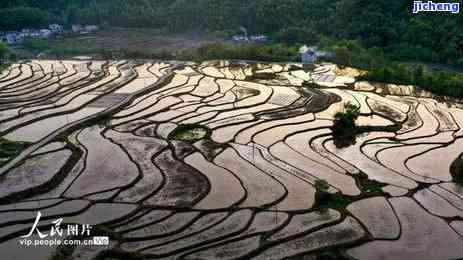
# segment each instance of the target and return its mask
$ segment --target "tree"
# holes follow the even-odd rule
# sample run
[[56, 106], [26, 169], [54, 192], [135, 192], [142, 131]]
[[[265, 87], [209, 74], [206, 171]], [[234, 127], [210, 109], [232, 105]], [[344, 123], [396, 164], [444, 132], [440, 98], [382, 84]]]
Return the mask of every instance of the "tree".
[[337, 147], [343, 147], [348, 146], [355, 143], [355, 138], [358, 131], [357, 127], [356, 122], [360, 114], [360, 107], [350, 103], [344, 104], [344, 111], [336, 113], [335, 116], [334, 123], [332, 127], [334, 142]]
[[325, 180], [321, 179], [319, 179], [315, 181], [315, 185], [314, 185], [317, 191], [317, 192], [322, 193], [326, 193], [328, 192], [330, 187], [329, 183]]
[[51, 20], [49, 13], [41, 9], [29, 7], [14, 7], [16, 8], [4, 9], [0, 9], [0, 29], [9, 31], [10, 30], [20, 30], [26, 28], [39, 28], [46, 25]]
[[1, 42], [0, 43], [0, 66], [3, 62], [3, 60], [6, 56], [8, 54], [9, 50], [7, 45]]

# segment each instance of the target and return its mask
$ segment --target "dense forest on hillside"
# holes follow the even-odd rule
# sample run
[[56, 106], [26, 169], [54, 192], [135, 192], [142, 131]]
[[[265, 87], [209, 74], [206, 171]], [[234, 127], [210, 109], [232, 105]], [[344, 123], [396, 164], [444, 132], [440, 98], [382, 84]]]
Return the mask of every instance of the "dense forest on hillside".
[[372, 63], [381, 63], [382, 59], [439, 63], [463, 68], [463, 15], [447, 13], [422, 13], [415, 15], [411, 13], [412, 0], [387, 1], [381, 0], [205, 0], [60, 0], [53, 1], [44, 0], [6, 0], [0, 2], [0, 30], [12, 30], [30, 27], [39, 27], [51, 22], [58, 22], [68, 25], [76, 23], [89, 24], [99, 24], [103, 26], [159, 28], [164, 32], [206, 31], [228, 35], [238, 32], [238, 27], [243, 26], [253, 33], [264, 33], [271, 36], [273, 41], [290, 45], [297, 43], [315, 44], [328, 43], [339, 58], [338, 62], [356, 66], [371, 67]]
[[55, 21], [69, 25], [75, 23], [95, 24], [123, 27], [142, 27], [159, 28], [167, 32], [177, 32], [193, 30], [216, 32], [233, 33], [241, 26], [245, 26], [250, 32], [270, 34], [273, 39], [290, 44], [297, 43], [317, 43], [322, 36], [337, 39], [357, 40], [363, 47], [386, 53], [397, 59], [444, 63], [463, 67], [463, 16], [458, 14], [442, 13], [433, 13], [413, 15], [411, 11], [413, 1], [354, 0], [173, 0], [5, 0], [0, 2], [0, 29], [9, 30], [39, 26]]

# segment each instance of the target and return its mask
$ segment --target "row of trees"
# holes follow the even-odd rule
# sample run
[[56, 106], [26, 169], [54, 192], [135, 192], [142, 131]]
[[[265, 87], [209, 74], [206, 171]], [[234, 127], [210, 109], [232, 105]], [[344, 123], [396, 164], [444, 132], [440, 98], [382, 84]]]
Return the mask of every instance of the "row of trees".
[[388, 65], [376, 68], [368, 72], [364, 77], [364, 79], [373, 81], [384, 82], [399, 84], [408, 84], [420, 86], [420, 87], [433, 93], [454, 97], [463, 97], [463, 75], [460, 73], [454, 73], [443, 71], [430, 71], [421, 66], [413, 67], [398, 63], [390, 63]]
[[[365, 48], [360, 45], [358, 41], [348, 40], [342, 40], [336, 41], [324, 38], [321, 41], [321, 46], [332, 53], [328, 60], [341, 65], [356, 67], [364, 69], [369, 72], [361, 78], [365, 80], [398, 84], [405, 84], [416, 85], [431, 92], [438, 94], [455, 97], [463, 97], [463, 75], [457, 72], [437, 67], [428, 66], [399, 62], [397, 57], [394, 53], [388, 52], [379, 47]], [[463, 59], [459, 58], [456, 66], [461, 66], [463, 69]]]

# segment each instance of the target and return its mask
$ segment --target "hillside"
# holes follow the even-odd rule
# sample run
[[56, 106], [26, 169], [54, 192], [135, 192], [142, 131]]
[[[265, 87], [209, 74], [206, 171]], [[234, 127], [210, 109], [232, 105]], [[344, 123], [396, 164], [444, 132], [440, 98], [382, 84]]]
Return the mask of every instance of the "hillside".
[[145, 27], [160, 29], [165, 33], [192, 31], [200, 30], [225, 35], [235, 34], [240, 26], [244, 26], [251, 32], [270, 34], [272, 41], [289, 44], [301, 43], [316, 44], [323, 38], [357, 40], [363, 47], [382, 53], [395, 60], [441, 63], [463, 68], [463, 19], [461, 15], [448, 13], [412, 14], [412, 1], [352, 0], [317, 0], [313, 1], [299, 0], [178, 0], [174, 1], [162, 0], [62, 0], [57, 1], [39, 0], [10, 0], [0, 2], [0, 30], [11, 30], [39, 26], [52, 21], [69, 25], [76, 23], [97, 24], [115, 27]]

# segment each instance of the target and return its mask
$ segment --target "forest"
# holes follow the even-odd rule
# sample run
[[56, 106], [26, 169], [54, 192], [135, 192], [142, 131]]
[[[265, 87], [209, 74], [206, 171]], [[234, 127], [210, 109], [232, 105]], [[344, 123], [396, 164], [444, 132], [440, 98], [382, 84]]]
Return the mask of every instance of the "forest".
[[[288, 60], [297, 59], [297, 46], [301, 44], [318, 45], [332, 53], [331, 61], [344, 65], [362, 68], [371, 71], [367, 77], [372, 80], [412, 83], [433, 84], [433, 92], [460, 96], [461, 75], [446, 72], [428, 73], [425, 70], [423, 76], [415, 77], [417, 68], [400, 67], [397, 62], [435, 64], [457, 70], [463, 69], [463, 15], [447, 13], [428, 13], [412, 14], [413, 1], [407, 0], [387, 1], [379, 0], [184, 0], [29, 0], [0, 0], [0, 30], [4, 31], [43, 26], [55, 21], [68, 27], [73, 24], [97, 24], [102, 27], [155, 28], [166, 34], [197, 31], [220, 35], [227, 38], [239, 32], [242, 25], [251, 33], [264, 33], [270, 37], [271, 44], [264, 46], [236, 46], [224, 44], [211, 44], [194, 51], [184, 50], [175, 56], [160, 51], [161, 58], [192, 59], [237, 58], [267, 60]], [[137, 58], [145, 54], [123, 50], [127, 57]]]
[[0, 2], [0, 30], [12, 30], [30, 27], [36, 27], [52, 22], [58, 22], [68, 25], [75, 23], [94, 24], [123, 27], [146, 27], [163, 29], [166, 33], [197, 30], [228, 34], [235, 33], [240, 26], [245, 26], [250, 32], [270, 34], [275, 41], [289, 44], [300, 43], [317, 44], [322, 38], [356, 40], [365, 48], [386, 53], [395, 59], [442, 63], [463, 68], [463, 16], [449, 13], [429, 13], [411, 14], [412, 1], [356, 0], [217, 0], [60, 0], [53, 1], [45, 0], [6, 0]]

